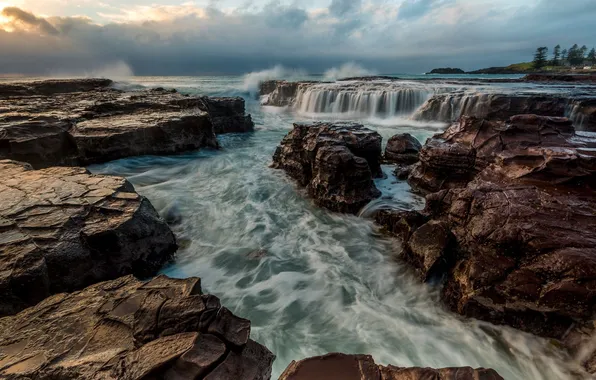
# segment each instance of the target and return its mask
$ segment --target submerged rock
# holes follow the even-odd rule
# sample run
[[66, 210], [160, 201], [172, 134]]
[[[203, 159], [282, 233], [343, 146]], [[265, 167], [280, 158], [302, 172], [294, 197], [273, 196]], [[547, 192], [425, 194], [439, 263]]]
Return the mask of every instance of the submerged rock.
[[250, 115], [245, 115], [243, 98], [217, 98], [184, 96], [176, 92], [162, 89], [128, 92], [112, 89], [110, 80], [66, 80], [8, 84], [0, 84], [0, 158], [25, 161], [37, 168], [65, 165], [86, 165], [130, 156], [154, 154], [170, 154], [207, 147], [218, 148], [215, 134], [253, 131], [253, 125]]
[[504, 380], [496, 371], [489, 369], [473, 369], [469, 367], [437, 369], [425, 368], [407, 368], [377, 365], [372, 357], [367, 355], [348, 355], [335, 353], [323, 356], [305, 359], [298, 362], [293, 361], [281, 376], [279, 380]]
[[129, 276], [94, 285], [76, 293], [55, 295], [17, 315], [0, 319], [0, 376], [4, 379], [171, 379], [181, 380], [208, 379], [269, 380], [275, 357], [268, 349], [250, 339], [250, 321], [235, 316], [214, 296], [202, 294], [199, 278], [179, 280], [160, 276], [148, 282], [142, 282]]
[[174, 235], [149, 202], [135, 192], [133, 186], [123, 178], [107, 176], [92, 175], [83, 168], [56, 167], [42, 170], [33, 170], [26, 164], [5, 160], [0, 162], [0, 175], [3, 179], [0, 183], [0, 316], [13, 314], [42, 300], [52, 294], [76, 290], [97, 282], [116, 278], [130, 273], [143, 277], [154, 275], [171, 257], [177, 248]]
[[[424, 277], [442, 272], [446, 279], [442, 295], [447, 304], [460, 314], [514, 327], [539, 335], [565, 340], [580, 326], [584, 326], [580, 335], [591, 336], [594, 320], [593, 311], [596, 306], [596, 239], [593, 232], [596, 228], [596, 138], [575, 134], [570, 120], [532, 115], [518, 115], [506, 122], [489, 121], [466, 117], [429, 141], [421, 151], [420, 160], [408, 178], [414, 188], [429, 193], [424, 216], [431, 221], [404, 235], [404, 257], [420, 271]], [[386, 215], [376, 219], [387, 226], [404, 225], [400, 213], [393, 217]], [[453, 245], [446, 243], [446, 235], [452, 235]]]
[[372, 200], [381, 195], [374, 183], [373, 177], [382, 175], [380, 166], [381, 150], [381, 135], [358, 124], [346, 123], [327, 124], [322, 122], [309, 125], [303, 124], [294, 124], [294, 129], [284, 138], [273, 157], [273, 167], [284, 170], [302, 186], [307, 187], [308, 192], [318, 204], [333, 211], [355, 213]]

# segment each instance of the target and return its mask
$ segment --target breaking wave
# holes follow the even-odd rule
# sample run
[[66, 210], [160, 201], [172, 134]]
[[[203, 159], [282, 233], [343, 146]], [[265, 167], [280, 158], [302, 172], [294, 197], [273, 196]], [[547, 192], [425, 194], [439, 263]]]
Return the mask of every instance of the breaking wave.
[[254, 93], [258, 91], [259, 85], [262, 82], [267, 80], [282, 79], [288, 79], [304, 77], [308, 75], [305, 70], [297, 69], [290, 69], [281, 65], [277, 65], [269, 69], [249, 73], [244, 75], [243, 86], [243, 90], [250, 93]]
[[357, 77], [374, 75], [378, 74], [375, 71], [369, 70], [360, 65], [353, 62], [349, 62], [344, 64], [339, 67], [334, 67], [327, 70], [324, 74], [325, 80], [336, 80], [344, 78], [353, 77]]

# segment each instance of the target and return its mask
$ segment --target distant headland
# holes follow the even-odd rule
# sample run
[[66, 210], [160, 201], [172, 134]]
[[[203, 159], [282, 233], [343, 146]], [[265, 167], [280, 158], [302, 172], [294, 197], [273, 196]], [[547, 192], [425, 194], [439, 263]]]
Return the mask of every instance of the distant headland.
[[596, 73], [596, 48], [589, 50], [586, 45], [581, 46], [574, 44], [571, 48], [562, 50], [560, 45], [555, 46], [552, 51], [552, 56], [550, 60], [548, 57], [549, 48], [545, 47], [540, 47], [535, 50], [533, 61], [513, 64], [501, 67], [492, 67], [466, 72], [459, 68], [436, 68], [425, 74], [546, 74], [591, 74]]

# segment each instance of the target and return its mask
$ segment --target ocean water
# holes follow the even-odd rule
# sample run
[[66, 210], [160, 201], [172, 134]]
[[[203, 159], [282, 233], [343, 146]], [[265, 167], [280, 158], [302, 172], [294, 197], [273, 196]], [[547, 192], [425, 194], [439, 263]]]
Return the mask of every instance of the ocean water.
[[[273, 377], [277, 378], [291, 361], [331, 352], [371, 354], [381, 364], [436, 367], [465, 366], [494, 368], [506, 379], [557, 379], [578, 378], [579, 364], [559, 351], [551, 342], [505, 327], [499, 327], [458, 316], [441, 305], [438, 287], [419, 283], [407, 265], [398, 260], [399, 242], [381, 234], [378, 228], [366, 218], [332, 213], [316, 207], [284, 172], [269, 168], [274, 150], [295, 121], [334, 119], [334, 115], [303, 114], [293, 110], [261, 106], [255, 95], [256, 83], [268, 74], [258, 73], [243, 77], [150, 77], [120, 79], [117, 85], [123, 88], [162, 87], [175, 88], [185, 93], [221, 96], [243, 96], [256, 124], [255, 133], [219, 136], [222, 150], [205, 150], [166, 157], [140, 157], [121, 160], [91, 167], [92, 172], [126, 176], [170, 223], [178, 238], [180, 248], [175, 261], [162, 272], [175, 277], [201, 276], [204, 290], [221, 298], [224, 305], [237, 314], [252, 321], [252, 338], [265, 345], [276, 354]], [[394, 134], [409, 132], [422, 141], [445, 128], [445, 124], [414, 122], [403, 116], [388, 119], [366, 118], [359, 121], [382, 134], [385, 141]], [[424, 206], [424, 200], [412, 193], [407, 184], [392, 178], [389, 167], [385, 167], [387, 178], [376, 181], [384, 196], [367, 208], [386, 207], [418, 210]], [[294, 77], [305, 78], [303, 73], [294, 73]]]

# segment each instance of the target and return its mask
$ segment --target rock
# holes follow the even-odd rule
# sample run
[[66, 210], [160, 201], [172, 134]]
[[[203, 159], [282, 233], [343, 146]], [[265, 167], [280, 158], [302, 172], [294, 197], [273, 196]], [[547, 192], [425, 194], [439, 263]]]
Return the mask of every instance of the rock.
[[371, 356], [365, 355], [348, 355], [335, 353], [323, 356], [310, 358], [298, 362], [293, 361], [281, 376], [279, 380], [432, 380], [503, 380], [493, 369], [473, 369], [468, 367], [460, 368], [449, 368], [436, 370], [428, 368], [403, 368], [391, 366], [386, 367], [377, 365]]
[[432, 96], [423, 106], [419, 108], [413, 116], [414, 120], [454, 122], [464, 115], [481, 119], [506, 121], [512, 116], [522, 114], [536, 114], [544, 116], [562, 117], [566, 115], [570, 100], [566, 97], [534, 95], [490, 94], [466, 94], [459, 93], [455, 94], [444, 94]]
[[205, 113], [193, 115], [174, 112], [138, 112], [131, 114], [108, 116], [79, 122], [69, 133], [73, 138], [78, 150], [78, 160], [80, 164], [85, 165], [113, 160], [126, 157], [144, 155], [161, 155], [170, 154], [197, 149], [203, 147], [217, 148], [218, 145], [209, 116]]
[[5, 83], [0, 86], [0, 97], [17, 96], [49, 96], [57, 94], [79, 92], [83, 92], [106, 89], [113, 85], [113, 81], [106, 79], [78, 79], [74, 80], [52, 80], [36, 81], [21, 83]]
[[259, 87], [259, 93], [262, 97], [261, 102], [264, 105], [282, 107], [293, 105], [295, 99], [299, 88], [304, 83], [309, 83], [307, 82], [290, 82], [278, 80], [266, 81], [261, 83]]
[[582, 176], [588, 174], [583, 170], [590, 154], [582, 144], [571, 141], [574, 131], [570, 120], [563, 118], [540, 117], [533, 115], [521, 115], [511, 118], [510, 122], [488, 121], [471, 117], [464, 117], [441, 134], [429, 140], [420, 152], [420, 161], [414, 168], [408, 180], [412, 186], [421, 191], [434, 191], [464, 186], [491, 164], [499, 161], [502, 167], [507, 167], [511, 172], [503, 174], [509, 177], [539, 177], [552, 178], [559, 181], [566, 176]]
[[153, 154], [170, 154], [207, 147], [218, 148], [215, 134], [252, 131], [254, 125], [249, 114], [245, 115], [243, 98], [217, 98], [184, 96], [176, 92], [163, 89], [129, 92], [112, 89], [110, 80], [65, 80], [7, 84], [0, 84], [0, 158], [25, 161], [37, 168], [53, 166], [81, 166], [130, 156]]
[[428, 222], [428, 218], [419, 212], [415, 211], [387, 210], [381, 210], [375, 214], [375, 219], [376, 223], [382, 226], [390, 233], [400, 237], [403, 241], [407, 242], [415, 231], [420, 227]]
[[254, 131], [254, 124], [250, 115], [245, 115], [245, 100], [240, 97], [201, 97], [204, 107], [198, 107], [202, 110], [206, 112], [210, 115], [215, 134], [240, 133], [250, 132]]
[[274, 156], [272, 167], [284, 170], [302, 186], [307, 187], [308, 192], [318, 204], [331, 210], [339, 212], [356, 213], [372, 200], [380, 196], [380, 193], [374, 184], [373, 177], [382, 174], [380, 166], [381, 146], [381, 135], [358, 124], [346, 123], [327, 124], [322, 122], [309, 125], [303, 124], [294, 124], [294, 129], [283, 139]]
[[426, 74], [465, 74], [467, 73], [463, 70], [459, 68], [438, 68], [432, 70], [428, 73]]
[[415, 230], [407, 242], [405, 254], [409, 261], [418, 270], [423, 281], [427, 281], [435, 277], [439, 277], [445, 274], [448, 269], [453, 266], [454, 256], [454, 238], [447, 223], [440, 221], [430, 221]]
[[430, 221], [413, 232], [406, 227], [405, 256], [427, 279], [426, 272], [446, 276], [442, 297], [451, 308], [461, 314], [499, 324], [504, 324], [542, 336], [563, 340], [567, 347], [576, 348], [574, 343], [567, 343], [569, 336], [591, 337], [594, 333], [593, 311], [596, 307], [596, 239], [593, 232], [596, 228], [596, 139], [588, 134], [576, 135], [569, 119], [518, 114], [506, 122], [464, 117], [445, 132], [429, 140], [420, 153], [420, 162], [415, 165], [408, 181], [418, 190], [429, 192], [423, 214]]
[[59, 167], [33, 171], [27, 164], [4, 160], [0, 162], [0, 175], [3, 179], [0, 186], [0, 316], [13, 314], [42, 300], [52, 294], [76, 290], [97, 282], [116, 278], [130, 273], [143, 277], [154, 275], [171, 257], [177, 248], [174, 236], [147, 199], [138, 195], [131, 184], [122, 178], [106, 176], [92, 175], [83, 168]]
[[406, 165], [411, 165], [419, 161], [418, 155], [423, 146], [420, 143], [416, 138], [409, 134], [405, 133], [396, 135], [390, 138], [387, 144], [384, 159], [392, 163]]
[[[239, 319], [223, 309], [216, 297], [201, 294], [200, 279], [193, 278], [178, 280], [160, 276], [148, 282], [142, 282], [128, 276], [94, 285], [76, 293], [54, 295], [37, 305], [12, 316], [0, 319], [0, 377], [8, 379], [153, 379], [181, 380], [212, 379], [269, 380], [274, 355], [256, 342], [246, 339], [250, 329], [248, 320], [240, 324], [248, 326], [239, 330], [220, 327], [235, 326]], [[213, 324], [221, 334], [211, 334]]]
[[569, 82], [592, 83], [596, 83], [596, 75], [589, 75], [567, 74], [528, 74], [523, 79], [524, 81], [533, 82]]

